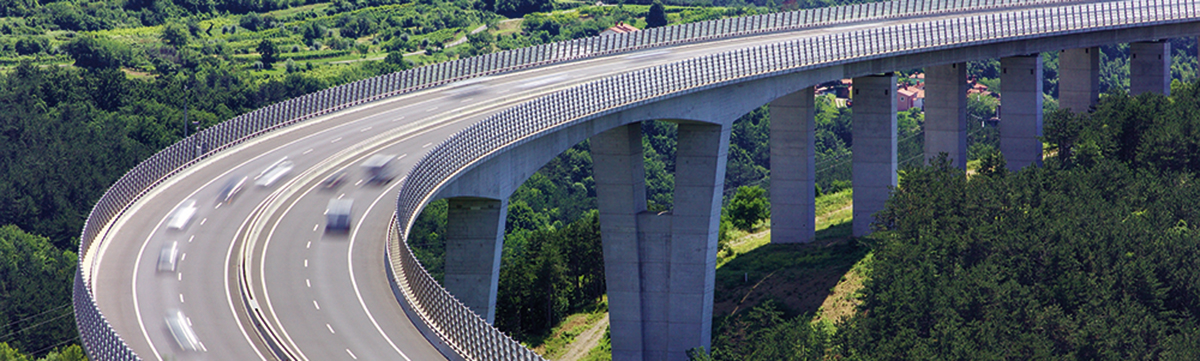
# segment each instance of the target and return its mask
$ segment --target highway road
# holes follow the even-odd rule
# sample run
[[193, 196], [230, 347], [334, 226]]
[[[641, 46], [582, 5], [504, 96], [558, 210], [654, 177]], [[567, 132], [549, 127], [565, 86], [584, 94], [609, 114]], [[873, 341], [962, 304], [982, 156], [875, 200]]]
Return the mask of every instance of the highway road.
[[[552, 92], [623, 73], [716, 53], [853, 30], [958, 17], [947, 15], [877, 21], [729, 39], [639, 51], [539, 67], [402, 95], [316, 118], [268, 134], [223, 151], [172, 177], [139, 200], [115, 223], [103, 244], [93, 281], [97, 302], [114, 328], [139, 355], [148, 360], [238, 360], [275, 358], [249, 315], [256, 304], [267, 327], [295, 358], [304, 360], [383, 359], [428, 360], [444, 358], [416, 329], [398, 304], [385, 276], [384, 239], [400, 179], [430, 149], [456, 132], [502, 110]], [[352, 229], [346, 233], [326, 233], [324, 211], [330, 199], [354, 199]], [[197, 352], [184, 350], [173, 338], [164, 318], [175, 309], [184, 312], [199, 341]], [[390, 170], [399, 179], [385, 184], [369, 184], [359, 164], [375, 153], [393, 155]], [[290, 173], [268, 187], [253, 184], [261, 173], [285, 159], [295, 164]], [[173, 209], [194, 199], [197, 210], [182, 230], [167, 227]], [[173, 242], [179, 247], [176, 271], [157, 271], [160, 248]], [[227, 180], [249, 177], [245, 187], [231, 203], [217, 202]], [[330, 190], [321, 182], [338, 171], [346, 171], [346, 181]]]

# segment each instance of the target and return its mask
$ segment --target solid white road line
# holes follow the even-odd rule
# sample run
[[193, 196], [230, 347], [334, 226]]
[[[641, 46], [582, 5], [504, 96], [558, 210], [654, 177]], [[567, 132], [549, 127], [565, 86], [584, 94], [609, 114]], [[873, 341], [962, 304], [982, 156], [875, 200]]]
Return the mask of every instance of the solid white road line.
[[354, 230], [351, 235], [347, 252], [347, 261], [352, 287], [364, 312], [380, 334], [398, 354], [408, 361], [413, 361], [402, 351], [401, 351], [386, 333], [382, 329], [367, 307], [357, 283], [354, 270], [353, 251], [357, 237], [358, 231], [363, 228], [363, 224], [367, 217], [378, 203], [392, 193], [399, 184], [402, 184], [406, 177], [402, 177], [399, 182], [395, 182], [385, 191], [379, 194], [367, 209], [365, 213], [359, 218], [359, 224]]

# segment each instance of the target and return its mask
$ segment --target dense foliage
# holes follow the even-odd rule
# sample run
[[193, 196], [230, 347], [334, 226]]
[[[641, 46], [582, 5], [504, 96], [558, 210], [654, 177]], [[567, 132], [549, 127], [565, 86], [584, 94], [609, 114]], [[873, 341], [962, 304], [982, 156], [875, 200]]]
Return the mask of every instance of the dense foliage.
[[22, 353], [21, 350], [13, 348], [6, 343], [0, 341], [0, 360], [7, 361], [86, 361], [88, 360], [82, 348], [78, 345], [72, 345], [56, 349], [47, 353], [44, 357], [38, 358]]
[[0, 360], [8, 360], [7, 355], [16, 354], [10, 347], [41, 355], [67, 343], [74, 342], [77, 337], [71, 305], [71, 295], [76, 265], [76, 255], [70, 251], [62, 251], [55, 247], [44, 237], [29, 234], [14, 226], [0, 226], [0, 275], [0, 348]]

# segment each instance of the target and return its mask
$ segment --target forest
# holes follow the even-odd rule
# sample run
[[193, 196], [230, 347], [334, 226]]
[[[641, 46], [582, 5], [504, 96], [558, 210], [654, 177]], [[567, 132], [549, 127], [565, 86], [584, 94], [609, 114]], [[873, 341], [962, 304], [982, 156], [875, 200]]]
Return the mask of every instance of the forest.
[[[587, 2], [520, 0], [201, 1], [193, 0], [108, 2], [0, 0], [0, 226], [0, 360], [83, 360], [69, 303], [79, 232], [92, 206], [110, 184], [143, 159], [187, 135], [253, 109], [335, 85], [417, 66], [496, 51], [595, 35], [620, 21], [642, 27], [858, 2], [854, 0], [751, 1], [619, 1], [617, 6], [593, 6]], [[981, 171], [969, 178], [941, 165], [921, 169], [923, 114], [915, 110], [898, 114], [900, 159], [905, 172], [877, 236], [855, 244], [874, 253], [872, 278], [863, 292], [863, 312], [837, 326], [811, 324], [806, 317], [771, 302], [745, 312], [732, 338], [714, 332], [713, 359], [881, 358], [897, 350], [912, 350], [908, 358], [1006, 355], [995, 350], [1021, 350], [1053, 358], [1187, 357], [1186, 341], [1199, 339], [1194, 322], [1196, 276], [1183, 262], [1196, 222], [1184, 202], [1193, 191], [1194, 151], [1195, 86], [1181, 83], [1171, 98], [1127, 97], [1127, 45], [1102, 47], [1102, 85], [1107, 92], [1097, 112], [1082, 117], [1055, 111], [1057, 57], [1045, 53], [1046, 140], [1056, 150], [1043, 169], [1006, 173], [996, 152], [995, 97], [971, 97], [971, 157]], [[525, 341], [539, 339], [572, 313], [604, 306], [603, 266], [587, 141], [556, 157], [510, 198], [496, 325]], [[764, 106], [736, 121], [730, 145], [721, 233], [722, 253], [733, 234], [769, 224], [769, 113]], [[851, 188], [852, 110], [823, 95], [817, 102], [817, 194], [834, 194]], [[675, 125], [652, 120], [643, 125], [649, 208], [668, 211], [672, 207]], [[444, 243], [445, 201], [428, 206], [410, 240], [427, 266], [438, 275]], [[1195, 80], [1195, 39], [1172, 40], [1174, 79]], [[971, 62], [971, 74], [998, 94], [1001, 90], [997, 61]], [[1142, 336], [1128, 345], [1095, 344], [1116, 332]], [[901, 81], [910, 82], [917, 69], [899, 71]], [[926, 210], [921, 219], [901, 210]], [[775, 345], [772, 340], [800, 340], [792, 345]], [[1064, 240], [1050, 245], [1037, 242], [1042, 239]], [[1086, 249], [1088, 257], [1066, 257]], [[1037, 278], [1051, 270], [1062, 276]], [[962, 201], [978, 207], [959, 210]], [[1044, 257], [1029, 260], [1034, 249]]]

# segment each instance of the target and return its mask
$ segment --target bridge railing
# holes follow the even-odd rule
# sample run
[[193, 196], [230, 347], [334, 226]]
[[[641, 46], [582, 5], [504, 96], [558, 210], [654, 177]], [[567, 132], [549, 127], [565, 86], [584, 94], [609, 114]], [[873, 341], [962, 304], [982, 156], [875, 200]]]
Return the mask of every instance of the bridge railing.
[[[547, 134], [583, 121], [662, 99], [748, 80], [854, 61], [984, 43], [1063, 34], [1085, 28], [1092, 31], [1185, 20], [1195, 21], [1199, 18], [1195, 2], [1180, 0], [1139, 0], [1115, 3], [1084, 4], [1063, 8], [1033, 9], [998, 15], [989, 15], [902, 25], [797, 40], [703, 57], [610, 77], [545, 96], [500, 112], [455, 134], [429, 151], [414, 167], [405, 180], [397, 199], [397, 230], [403, 239], [421, 210], [443, 186], [470, 167], [542, 134]], [[468, 360], [528, 360], [538, 358], [489, 326], [435, 282], [416, 259], [408, 245], [400, 241], [389, 241], [388, 250], [392, 276], [418, 311], [419, 316], [451, 346]]]
[[[594, 37], [501, 52], [443, 63], [375, 77], [334, 87], [267, 106], [231, 119], [197, 133], [153, 155], [136, 166], [110, 187], [92, 209], [81, 233], [78, 272], [73, 297], [77, 324], [86, 350], [95, 358], [110, 360], [134, 360], [139, 359], [109, 324], [96, 304], [92, 282], [100, 246], [111, 223], [144, 194], [167, 178], [220, 150], [239, 144], [254, 137], [289, 125], [367, 102], [468, 78], [589, 57], [683, 43], [883, 18], [1040, 4], [1075, 3], [1081, 0], [945, 0], [941, 1], [898, 0], [886, 2], [725, 19], [651, 29], [627, 34]], [[419, 298], [430, 310], [430, 323], [443, 325], [452, 320], [472, 327], [468, 332], [454, 327], [443, 327], [454, 340], [497, 339], [516, 354], [525, 354], [524, 348], [513, 348], [509, 339], [481, 334], [477, 329], [495, 330], [472, 320], [471, 314], [439, 286], [423, 279], [428, 276], [414, 259], [402, 258], [394, 262], [409, 262], [411, 267], [401, 267], [404, 284], [418, 285]], [[492, 132], [520, 130], [528, 134], [551, 125], [546, 119], [533, 124], [515, 121], [535, 118], [524, 107], [504, 113], [505, 127], [511, 123], [518, 128], [502, 128], [493, 120], [469, 129], [473, 143]], [[686, 63], [688, 72], [670, 75], [690, 81], [713, 81], [726, 78], [739, 69], [722, 69], [718, 72], [698, 73], [700, 65], [733, 64], [734, 58], [719, 57]], [[478, 158], [446, 151], [440, 147], [445, 159], [430, 159], [421, 163], [425, 167], [458, 169], [469, 160]], [[838, 47], [807, 54], [824, 59], [834, 57], [842, 48]], [[411, 199], [404, 205], [409, 213], [421, 205]], [[589, 88], [585, 91], [602, 91], [615, 94], [623, 89]], [[1130, 7], [1128, 11], [1141, 13], [1141, 8]], [[611, 79], [601, 83], [613, 88]], [[427, 190], [436, 185], [420, 183]], [[576, 89], [569, 92], [576, 95], [585, 90]], [[1144, 16], [1161, 16], [1162, 11]]]

